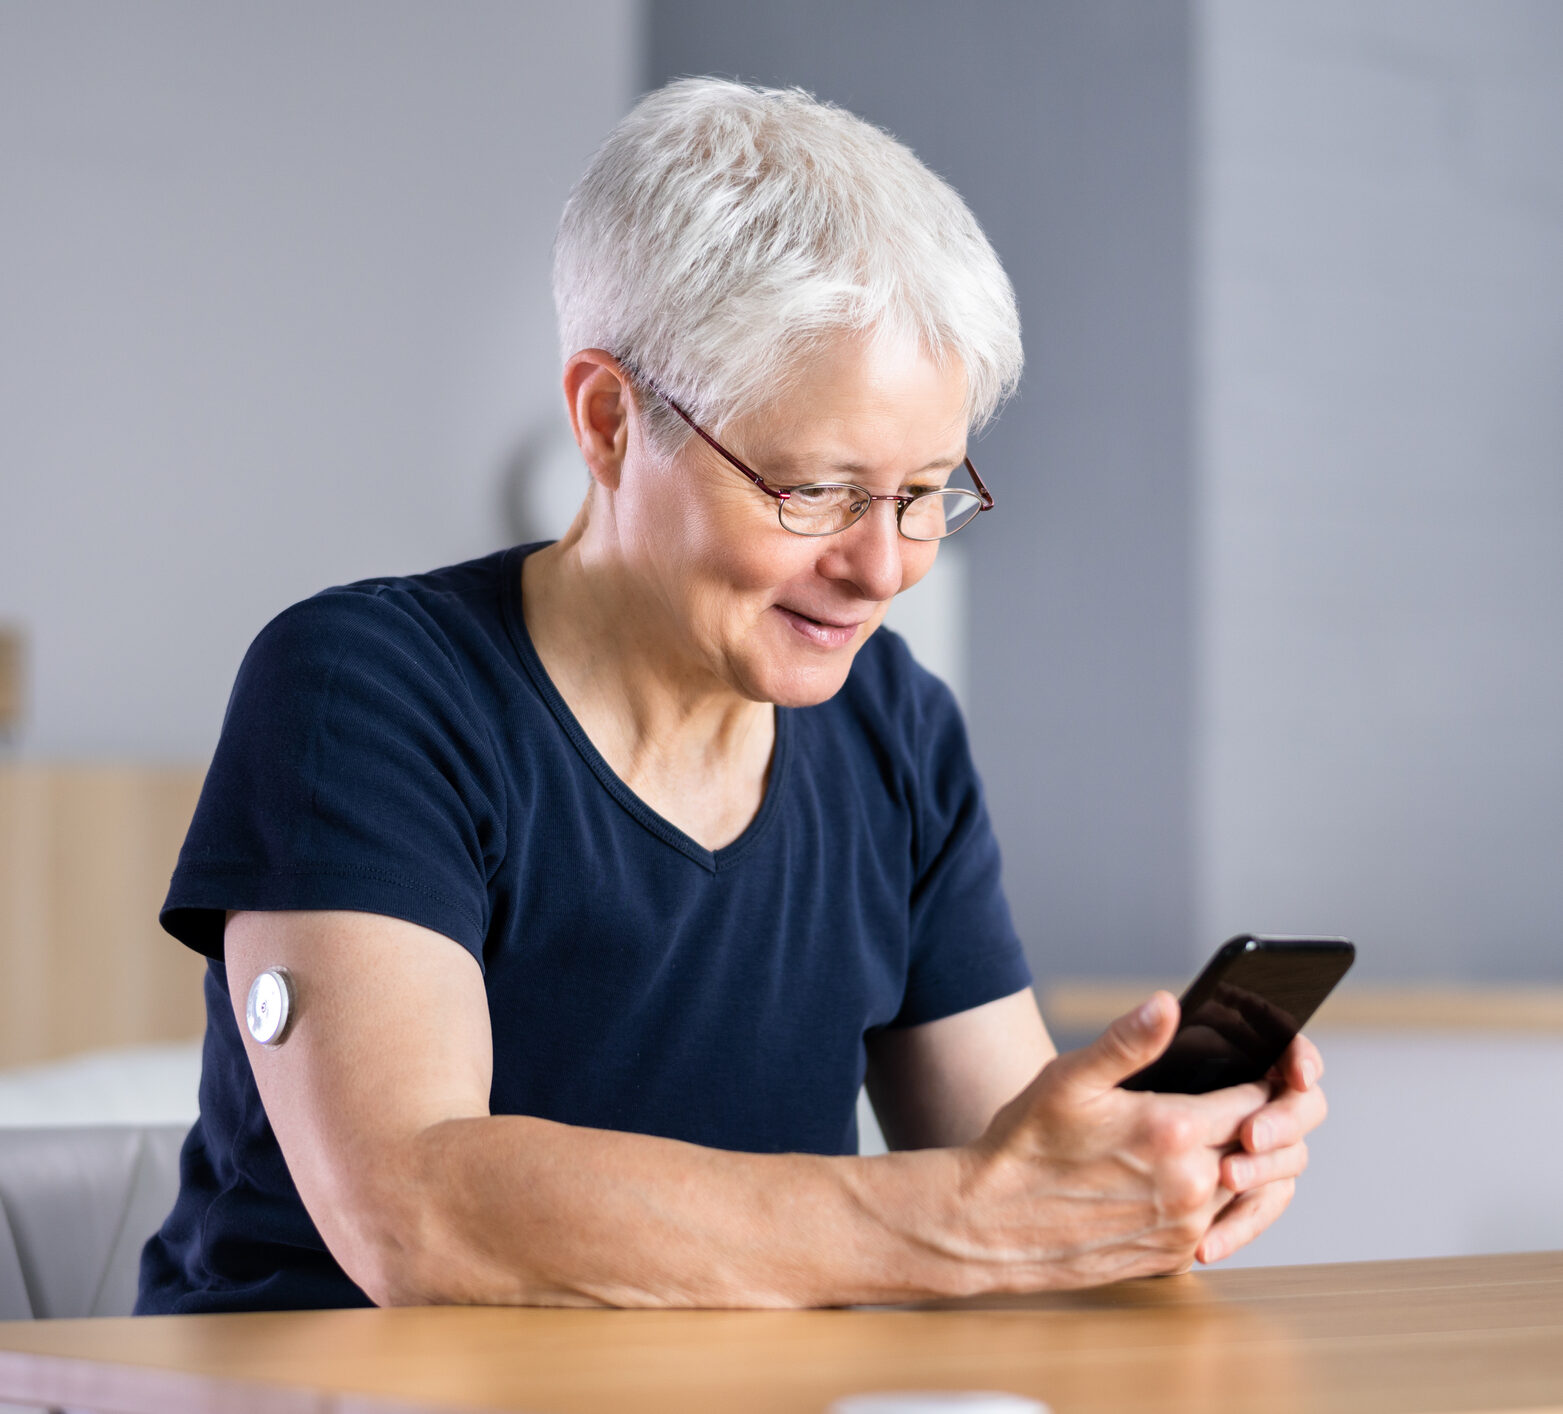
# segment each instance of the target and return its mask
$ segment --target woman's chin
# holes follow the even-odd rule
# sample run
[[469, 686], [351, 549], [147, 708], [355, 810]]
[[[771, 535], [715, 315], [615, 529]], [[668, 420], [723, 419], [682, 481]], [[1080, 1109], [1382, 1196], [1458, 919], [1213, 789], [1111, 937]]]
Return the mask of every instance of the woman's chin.
[[834, 696], [845, 682], [861, 639], [848, 646], [828, 653], [788, 654], [786, 659], [766, 662], [750, 677], [751, 689], [746, 695], [784, 707], [804, 707], [817, 705]]

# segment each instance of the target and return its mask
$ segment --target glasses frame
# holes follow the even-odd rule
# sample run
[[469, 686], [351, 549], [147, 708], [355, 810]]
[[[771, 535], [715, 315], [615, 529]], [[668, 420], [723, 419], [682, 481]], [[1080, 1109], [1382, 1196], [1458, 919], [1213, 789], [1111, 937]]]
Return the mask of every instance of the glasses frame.
[[[824, 482], [808, 483], [788, 490], [772, 486], [760, 475], [727, 449], [702, 427], [673, 399], [642, 375], [637, 375], [638, 381], [663, 402], [701, 439], [763, 492], [777, 502], [778, 524], [789, 533], [815, 538], [841, 533], [860, 521], [876, 500], [894, 502], [897, 531], [905, 538], [916, 543], [934, 543], [949, 538], [976, 520], [978, 514], [994, 508], [996, 501], [982, 480], [969, 456], [963, 457], [963, 464], [973, 483], [979, 500], [977, 512], [947, 535], [929, 538], [907, 535], [902, 526], [902, 519], [908, 506], [915, 501], [933, 495], [942, 495], [947, 488], [908, 495], [894, 493], [876, 494], [852, 482]], [[813, 532], [798, 530], [786, 524], [782, 517], [787, 501], [797, 492], [828, 487], [843, 487], [860, 493], [864, 500], [863, 509], [848, 523], [833, 530]]]

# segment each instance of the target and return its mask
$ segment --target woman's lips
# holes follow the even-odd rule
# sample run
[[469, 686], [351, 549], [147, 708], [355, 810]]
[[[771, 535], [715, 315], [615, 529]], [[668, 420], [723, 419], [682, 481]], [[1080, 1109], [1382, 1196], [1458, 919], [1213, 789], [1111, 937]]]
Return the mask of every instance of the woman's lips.
[[775, 606], [790, 626], [808, 641], [819, 646], [832, 649], [846, 646], [852, 641], [861, 625], [862, 621], [847, 623], [830, 623], [811, 618], [781, 605]]

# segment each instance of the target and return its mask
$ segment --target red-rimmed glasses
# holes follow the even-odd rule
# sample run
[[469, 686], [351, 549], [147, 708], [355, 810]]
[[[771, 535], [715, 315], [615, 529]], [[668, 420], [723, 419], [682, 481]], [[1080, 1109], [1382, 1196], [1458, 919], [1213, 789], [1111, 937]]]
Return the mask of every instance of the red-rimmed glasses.
[[784, 489], [773, 486], [708, 433], [675, 401], [642, 375], [634, 375], [637, 381], [667, 405], [700, 438], [777, 504], [779, 524], [792, 533], [809, 536], [831, 535], [846, 529], [866, 514], [874, 501], [893, 501], [899, 534], [913, 541], [933, 541], [949, 537], [996, 503], [968, 456], [962, 462], [976, 490], [948, 487], [910, 494], [872, 494], [867, 488], [844, 482], [817, 482]]

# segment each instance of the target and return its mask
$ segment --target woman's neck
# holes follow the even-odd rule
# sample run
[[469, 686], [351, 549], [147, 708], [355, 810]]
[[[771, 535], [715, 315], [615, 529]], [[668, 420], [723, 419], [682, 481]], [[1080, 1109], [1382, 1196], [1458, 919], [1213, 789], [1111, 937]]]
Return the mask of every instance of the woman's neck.
[[741, 834], [763, 799], [775, 734], [774, 706], [746, 698], [702, 665], [691, 664], [680, 651], [678, 625], [661, 622], [657, 605], [622, 562], [586, 547], [580, 520], [562, 541], [526, 556], [522, 570], [522, 612], [529, 636], [549, 677], [589, 739], [617, 775], [652, 809], [713, 850]]

